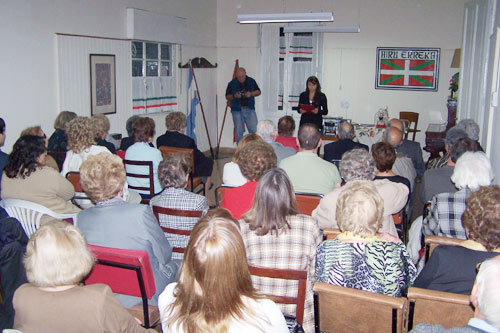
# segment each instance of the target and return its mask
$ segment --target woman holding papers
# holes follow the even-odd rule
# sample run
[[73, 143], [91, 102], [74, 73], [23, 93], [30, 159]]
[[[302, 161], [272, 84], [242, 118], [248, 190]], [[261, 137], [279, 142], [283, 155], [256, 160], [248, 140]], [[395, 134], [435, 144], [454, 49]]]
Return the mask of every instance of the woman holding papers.
[[317, 77], [315, 76], [310, 76], [306, 82], [306, 90], [300, 94], [298, 111], [301, 115], [300, 126], [305, 123], [312, 123], [316, 124], [321, 132], [323, 128], [322, 120], [322, 116], [328, 114], [327, 101], [326, 95], [321, 92], [321, 86]]

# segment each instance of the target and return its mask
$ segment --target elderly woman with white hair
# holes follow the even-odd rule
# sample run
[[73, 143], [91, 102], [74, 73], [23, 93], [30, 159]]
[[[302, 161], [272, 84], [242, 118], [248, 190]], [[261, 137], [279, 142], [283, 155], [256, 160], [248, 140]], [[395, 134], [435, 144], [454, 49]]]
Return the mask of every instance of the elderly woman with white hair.
[[362, 181], [350, 181], [344, 188], [337, 201], [336, 216], [341, 233], [334, 240], [327, 240], [320, 244], [317, 250], [315, 280], [325, 283], [399, 297], [406, 293], [407, 288], [411, 286], [416, 274], [416, 269], [410, 259], [404, 244], [399, 241], [395, 242], [379, 234], [382, 225], [383, 207], [383, 199], [377, 192], [373, 182], [366, 180]]
[[[392, 219], [392, 214], [398, 213], [406, 204], [409, 192], [408, 187], [401, 183], [396, 183], [386, 179], [374, 180], [377, 173], [374, 160], [370, 153], [363, 149], [354, 149], [343, 154], [342, 159], [339, 165], [339, 170], [344, 182], [348, 183], [355, 180], [367, 180], [372, 181], [383, 200], [383, 208], [382, 226], [379, 232], [386, 232], [398, 238], [397, 230]], [[325, 195], [321, 200], [317, 208], [313, 211], [312, 215], [318, 222], [320, 228], [338, 228], [336, 216], [336, 205], [338, 197], [343, 191], [344, 187], [338, 187], [331, 192]]]
[[453, 238], [466, 239], [466, 234], [462, 222], [462, 215], [466, 208], [466, 199], [472, 192], [477, 190], [481, 187], [490, 185], [494, 177], [490, 161], [486, 155], [482, 152], [466, 152], [457, 160], [451, 180], [459, 190], [454, 193], [441, 193], [434, 196], [432, 200], [429, 214], [423, 219], [422, 231], [423, 235], [427, 236], [434, 235]]

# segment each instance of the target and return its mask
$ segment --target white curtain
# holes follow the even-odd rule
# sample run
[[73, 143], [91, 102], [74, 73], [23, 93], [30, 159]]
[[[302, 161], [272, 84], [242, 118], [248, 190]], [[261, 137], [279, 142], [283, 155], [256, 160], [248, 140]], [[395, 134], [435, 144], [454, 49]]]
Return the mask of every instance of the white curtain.
[[133, 113], [138, 114], [162, 112], [177, 110], [177, 100], [175, 82], [174, 77], [132, 77], [133, 99]]

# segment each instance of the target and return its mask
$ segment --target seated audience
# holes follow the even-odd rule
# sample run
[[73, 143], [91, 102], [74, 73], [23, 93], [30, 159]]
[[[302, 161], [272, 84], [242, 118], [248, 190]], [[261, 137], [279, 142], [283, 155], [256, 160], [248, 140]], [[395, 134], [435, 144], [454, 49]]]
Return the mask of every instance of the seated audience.
[[[407, 186], [403, 184], [392, 182], [386, 179], [382, 179], [373, 181], [378, 193], [382, 197], [384, 205], [381, 232], [386, 232], [396, 237], [398, 236], [392, 215], [402, 210], [407, 201], [409, 192]], [[340, 172], [344, 181], [348, 184], [352, 181], [357, 180], [367, 180], [372, 181], [376, 175], [375, 162], [369, 152], [363, 149], [354, 149], [344, 154], [339, 166]], [[328, 228], [338, 228], [338, 223], [336, 219], [336, 207], [340, 193], [344, 190], [345, 186], [335, 188], [335, 189], [322, 198], [317, 208], [312, 212], [312, 216], [317, 220], [321, 229]]]
[[[190, 192], [185, 189], [187, 185], [191, 166], [191, 156], [184, 153], [174, 153], [166, 156], [164, 160], [159, 164], [158, 171], [158, 175], [160, 183], [164, 189], [161, 193], [150, 200], [150, 206], [158, 206], [168, 208], [185, 210], [202, 211], [206, 212], [209, 208], [206, 197]], [[198, 221], [198, 217], [188, 217], [165, 215], [161, 214], [159, 217], [160, 226], [185, 230], [191, 230]], [[186, 247], [190, 236], [171, 234], [165, 232], [165, 236], [173, 247]], [[173, 259], [182, 259], [183, 255], [175, 252], [171, 255]]]
[[[126, 151], [130, 146], [134, 144], [134, 134], [132, 126], [135, 121], [136, 120], [140, 118], [140, 116], [136, 115], [132, 115], [134, 116], [129, 117], [127, 121], [126, 122], [126, 130], [128, 135], [129, 136], [122, 139], [120, 145], [119, 150]], [[151, 143], [149, 143], [150, 148], [155, 146]]]
[[252, 141], [262, 141], [262, 138], [258, 134], [254, 133], [245, 134], [238, 144], [235, 152], [233, 156], [232, 161], [225, 164], [223, 170], [223, 185], [228, 186], [235, 187], [240, 186], [246, 183], [247, 179], [243, 176], [237, 162], [239, 158], [241, 151], [246, 144]]
[[[401, 144], [396, 148], [396, 153], [405, 155], [409, 157], [412, 161], [414, 167], [419, 178], [422, 177], [426, 169], [424, 164], [422, 150], [419, 142], [403, 139]], [[399, 119], [392, 118], [388, 126], [398, 128], [401, 132], [406, 133], [405, 124]]]
[[243, 185], [236, 187], [226, 189], [224, 197], [221, 204], [222, 207], [230, 211], [233, 217], [238, 220], [252, 207], [254, 199], [255, 191], [257, 187], [259, 179], [269, 170], [276, 167], [276, 156], [271, 146], [262, 141], [252, 141], [245, 145], [241, 151], [237, 162], [242, 174], [248, 181]]
[[[161, 152], [157, 149], [148, 145], [152, 142], [155, 132], [155, 124], [152, 118], [147, 117], [143, 117], [136, 120], [132, 125], [135, 143], [127, 149], [125, 156], [125, 160], [140, 161], [152, 161], [153, 165], [153, 171], [154, 193], [158, 194], [162, 189], [161, 185], [158, 179], [158, 169], [159, 163], [163, 160]], [[146, 178], [137, 178], [127, 177], [127, 183], [132, 186], [143, 187], [150, 187], [150, 181]], [[138, 174], [149, 174], [148, 166], [141, 166], [127, 165], [127, 172]], [[138, 191], [142, 198], [149, 199], [149, 192], [138, 190]]]
[[14, 328], [25, 333], [34, 332], [154, 332], [156, 331], [143, 329], [113, 295], [110, 288], [103, 284], [81, 285], [82, 281], [90, 272], [94, 264], [94, 259], [87, 246], [85, 239], [76, 226], [60, 221], [55, 221], [46, 224], [34, 233], [28, 243], [25, 260], [26, 273], [30, 283], [25, 284], [18, 288], [14, 296], [15, 319]]
[[[299, 214], [292, 186], [285, 172], [280, 169], [271, 169], [260, 179], [252, 208], [246, 213], [240, 221], [240, 230], [246, 249], [248, 263], [255, 266], [283, 269], [308, 270], [308, 275], [303, 328], [305, 332], [314, 332], [313, 290], [316, 249], [322, 240], [322, 235], [317, 223], [311, 216]], [[297, 281], [284, 281], [269, 283], [267, 278], [253, 277], [254, 285], [261, 293], [285, 296], [296, 296], [298, 285]], [[279, 305], [283, 313], [295, 317], [296, 305]]]
[[96, 145], [106, 147], [110, 152], [114, 154], [116, 150], [114, 144], [107, 141], [106, 140], [110, 128], [110, 124], [109, 120], [104, 114], [98, 114], [91, 117], [92, 124], [95, 136]]
[[340, 161], [344, 153], [353, 149], [361, 148], [368, 151], [368, 146], [361, 144], [357, 142], [353, 141], [356, 135], [352, 124], [344, 120], [340, 125], [338, 135], [339, 139], [338, 141], [329, 143], [324, 146], [324, 154], [323, 158], [329, 162], [336, 161]]
[[[45, 133], [43, 131], [40, 126], [34, 126], [25, 129], [21, 132], [20, 137], [24, 136], [25, 135], [31, 135], [38, 136], [43, 138], [45, 143], [45, 146], [48, 147], [48, 140]], [[45, 160], [45, 165], [50, 167], [53, 168], [59, 172], [59, 169], [58, 165], [56, 161], [52, 156], [47, 154]]]
[[300, 148], [298, 153], [281, 161], [279, 165], [286, 172], [292, 183], [295, 192], [325, 194], [333, 190], [341, 181], [339, 173], [336, 166], [322, 159], [316, 154], [321, 145], [321, 134], [315, 124], [307, 123], [299, 127], [297, 142]]
[[40, 204], [57, 213], [74, 213], [81, 210], [70, 202], [74, 195], [74, 189], [72, 184], [55, 170], [45, 165], [45, 160], [47, 153], [44, 139], [40, 136], [26, 135], [19, 138], [15, 143], [12, 151], [9, 155], [9, 161], [4, 170], [4, 175], [2, 179], [2, 199], [20, 199]]
[[405, 245], [396, 238], [387, 235], [381, 236], [377, 235], [382, 225], [383, 207], [383, 200], [371, 181], [354, 181], [347, 184], [344, 191], [340, 194], [337, 203], [336, 217], [340, 229], [342, 233], [332, 240], [326, 240], [318, 246], [316, 261], [316, 280], [334, 285], [358, 289], [393, 296], [400, 297], [405, 295], [407, 288], [411, 286], [416, 274], [416, 268], [409, 258]]
[[434, 235], [462, 239], [466, 239], [466, 234], [463, 226], [461, 217], [466, 208], [466, 199], [472, 191], [476, 191], [482, 186], [489, 186], [494, 177], [490, 162], [487, 156], [481, 152], [465, 152], [458, 160], [451, 178], [452, 181], [459, 190], [454, 193], [441, 193], [434, 196], [432, 200], [428, 216], [424, 217], [422, 227], [423, 235], [427, 236]]
[[166, 133], [157, 138], [157, 147], [164, 146], [193, 149], [194, 157], [193, 176], [198, 177], [203, 177], [205, 183], [210, 184], [210, 178], [213, 168], [213, 160], [202, 153], [196, 145], [195, 141], [184, 133], [186, 126], [186, 115], [181, 112], [170, 112], [165, 119], [167, 129]]
[[385, 142], [378, 142], [372, 146], [372, 150], [371, 152], [374, 159], [377, 170], [377, 174], [374, 179], [386, 179], [396, 183], [400, 183], [406, 185], [409, 191], [411, 191], [410, 183], [409, 180], [401, 176], [397, 175], [392, 171], [392, 167], [396, 159], [396, 152], [394, 148], [389, 144]]
[[68, 139], [66, 129], [67, 124], [72, 120], [77, 117], [76, 113], [69, 111], [61, 111], [55, 120], [54, 125], [55, 130], [49, 139], [48, 148], [49, 151], [60, 152], [66, 152], [67, 150]]
[[461, 119], [456, 126], [456, 127], [462, 129], [466, 132], [468, 137], [476, 143], [478, 148], [478, 151], [484, 152], [484, 151], [479, 142], [479, 137], [480, 129], [478, 124], [472, 119]]
[[274, 141], [277, 135], [277, 131], [275, 126], [273, 122], [269, 120], [260, 120], [257, 125], [257, 134], [267, 143], [273, 148], [277, 157], [278, 166], [282, 159], [289, 157], [296, 154], [296, 152], [293, 148], [284, 146], [280, 143]]
[[291, 116], [287, 115], [280, 118], [278, 122], [278, 135], [275, 141], [280, 143], [284, 146], [294, 148], [297, 153], [299, 150], [297, 143], [296, 137], [293, 136], [295, 129], [295, 119]]
[[449, 153], [446, 165], [437, 168], [428, 169], [423, 175], [420, 194], [421, 200], [424, 204], [431, 201], [433, 196], [440, 193], [450, 193], [458, 191], [455, 186], [451, 181], [451, 176], [454, 170], [455, 164], [462, 154], [468, 151], [474, 152], [477, 151], [477, 146], [471, 139], [467, 138], [465, 132], [455, 127], [448, 130], [445, 141], [445, 148]]
[[[81, 177], [81, 184], [83, 189], [96, 205], [80, 212], [77, 217], [77, 225], [85, 236], [89, 244], [108, 247], [125, 249], [144, 250], [148, 252], [155, 281], [156, 293], [148, 303], [156, 306], [159, 295], [166, 285], [174, 281], [179, 263], [171, 260], [172, 248], [163, 233], [150, 207], [146, 205], [126, 203], [122, 198], [122, 191], [125, 180], [125, 171], [122, 161], [118, 156], [107, 153], [102, 153], [95, 156], [91, 156], [83, 162], [80, 169]], [[141, 298], [123, 295], [116, 296], [125, 307], [131, 307], [142, 303]]]
[[163, 332], [268, 332], [287, 333], [288, 329], [282, 313], [274, 302], [263, 296], [253, 287], [251, 278], [248, 268], [244, 244], [238, 229], [237, 223], [226, 210], [218, 209], [210, 212], [197, 223], [193, 229], [185, 254], [178, 282], [169, 284], [162, 293], [159, 300], [159, 308], [162, 324]]
[[467, 199], [467, 207], [462, 217], [463, 226], [467, 235], [468, 240], [461, 242], [459, 246], [443, 245], [437, 246], [415, 282], [415, 287], [465, 294], [470, 294], [476, 273], [476, 265], [484, 260], [498, 255], [500, 251], [500, 187], [492, 185], [483, 187], [470, 195]]
[[[403, 177], [409, 180], [412, 192], [416, 184], [415, 183], [417, 174], [411, 158], [404, 153], [401, 152], [396, 155], [396, 159], [393, 165], [392, 170], [395, 174]], [[388, 143], [397, 151], [403, 142], [403, 132], [395, 127], [389, 127], [384, 133], [382, 141]]]
[[473, 318], [471, 318], [466, 326], [459, 328], [454, 328], [446, 329], [440, 325], [420, 324], [415, 327], [411, 332], [422, 333], [432, 332], [433, 333], [443, 333], [445, 332], [454, 333], [495, 332], [500, 332], [500, 309], [498, 300], [500, 299], [500, 255], [481, 263], [472, 291], [470, 298], [470, 302], [475, 309]]

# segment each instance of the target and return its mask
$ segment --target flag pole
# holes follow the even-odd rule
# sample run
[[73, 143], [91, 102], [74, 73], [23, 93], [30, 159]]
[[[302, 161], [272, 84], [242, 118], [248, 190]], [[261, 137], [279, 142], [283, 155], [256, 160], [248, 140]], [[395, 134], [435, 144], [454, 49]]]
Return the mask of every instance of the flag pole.
[[[217, 158], [218, 156], [219, 150], [221, 138], [222, 138], [222, 134], [224, 127], [225, 122], [228, 108], [230, 104], [229, 105], [229, 101], [227, 101], [226, 104], [223, 120], [219, 136], [216, 150], [217, 154]], [[233, 75], [232, 79], [234, 79], [236, 76], [236, 72], [239, 67], [239, 61], [237, 58], [235, 61], [234, 71], [233, 69]]]
[[215, 158], [213, 148], [212, 146], [207, 124], [204, 110], [200, 95], [196, 77], [194, 69], [192, 65], [192, 59], [189, 60], [189, 65], [192, 71], [193, 78], [195, 83], [197, 93], [200, 106], [202, 113], [204, 124], [210, 148], [211, 156], [213, 160]]

